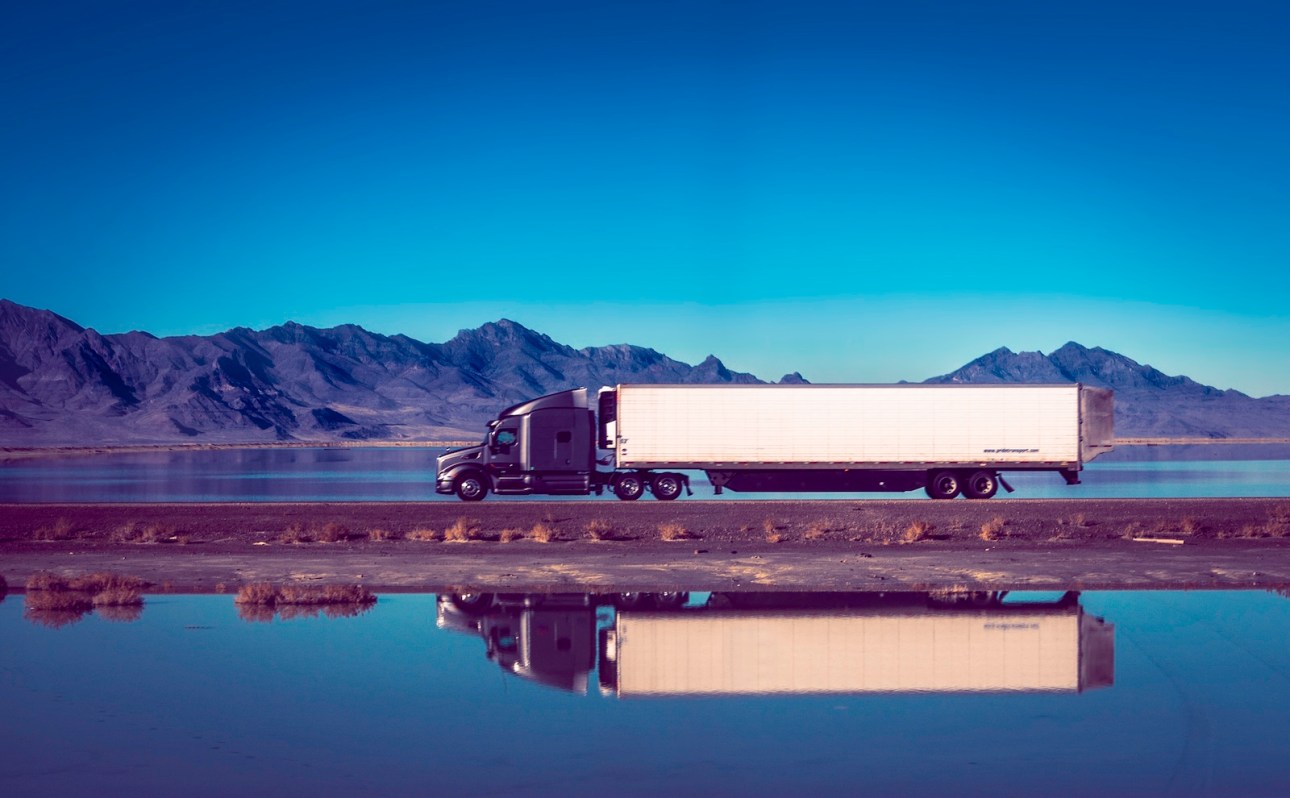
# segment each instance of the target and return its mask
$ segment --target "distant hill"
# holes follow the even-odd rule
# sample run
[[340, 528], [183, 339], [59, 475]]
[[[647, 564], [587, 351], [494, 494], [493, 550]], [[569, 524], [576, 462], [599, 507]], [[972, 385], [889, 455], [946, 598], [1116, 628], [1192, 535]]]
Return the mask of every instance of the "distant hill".
[[[484, 422], [508, 405], [556, 390], [628, 383], [758, 383], [753, 375], [728, 370], [714, 355], [692, 366], [649, 349], [626, 344], [575, 349], [506, 319], [461, 332], [447, 343], [424, 343], [402, 335], [384, 336], [350, 324], [323, 330], [290, 322], [261, 331], [238, 328], [214, 335], [159, 338], [144, 332], [102, 335], [54, 313], [0, 300], [0, 446], [109, 445], [150, 443], [472, 439], [482, 434]], [[1071, 343], [1048, 355], [999, 349], [931, 382], [1084, 382], [1117, 390], [1117, 430], [1120, 435], [1290, 436], [1290, 397], [1253, 398], [1167, 375], [1116, 353]], [[796, 371], [782, 378], [783, 383], [806, 382]]]
[[1080, 383], [1114, 389], [1116, 396], [1116, 433], [1122, 437], [1290, 437], [1290, 395], [1254, 398], [1235, 390], [1223, 390], [1204, 385], [1184, 376], [1172, 376], [1120, 354], [1098, 347], [1088, 348], [1071, 341], [1047, 356], [1038, 351], [1015, 353], [1004, 347], [975, 359], [954, 372], [925, 380], [929, 383]]

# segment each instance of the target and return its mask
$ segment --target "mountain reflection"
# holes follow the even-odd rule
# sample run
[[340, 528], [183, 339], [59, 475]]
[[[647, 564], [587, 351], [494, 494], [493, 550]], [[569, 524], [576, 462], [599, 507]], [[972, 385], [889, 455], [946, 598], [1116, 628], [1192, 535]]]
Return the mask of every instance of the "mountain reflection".
[[680, 592], [649, 594], [446, 594], [438, 597], [437, 626], [482, 637], [487, 657], [515, 676], [562, 690], [585, 693], [594, 674], [602, 693], [622, 698], [697, 695], [843, 694], [937, 692], [1078, 692], [1114, 684], [1114, 625], [1084, 612], [1076, 592], [1048, 601], [1019, 601], [1002, 593], [720, 593], [688, 595]]

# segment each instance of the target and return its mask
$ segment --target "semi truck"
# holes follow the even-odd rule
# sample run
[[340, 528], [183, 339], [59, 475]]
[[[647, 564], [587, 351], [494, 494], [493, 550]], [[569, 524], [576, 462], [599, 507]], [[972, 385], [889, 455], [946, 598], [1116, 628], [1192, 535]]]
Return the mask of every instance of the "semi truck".
[[930, 593], [715, 593], [687, 606], [641, 594], [495, 595], [485, 604], [460, 605], [450, 595], [439, 600], [439, 627], [477, 633], [485, 640], [486, 656], [505, 671], [526, 680], [575, 693], [586, 693], [593, 677], [604, 694], [625, 698], [707, 695], [844, 694], [927, 692], [1080, 692], [1114, 684], [1114, 625], [1084, 611], [1075, 592], [1047, 602], [1005, 602], [1003, 593], [963, 593], [961, 603]]
[[478, 502], [488, 495], [603, 495], [607, 490], [627, 502], [649, 493], [665, 502], [691, 491], [688, 471], [703, 472], [718, 495], [725, 489], [750, 492], [895, 492], [922, 489], [933, 499], [988, 499], [1009, 486], [1002, 471], [1055, 471], [1073, 486], [1086, 463], [1113, 448], [1113, 392], [1077, 383], [1061, 385], [625, 385], [599, 389], [593, 409], [587, 388], [558, 392], [509, 407], [490, 422], [481, 444], [447, 451], [437, 459], [436, 492]]

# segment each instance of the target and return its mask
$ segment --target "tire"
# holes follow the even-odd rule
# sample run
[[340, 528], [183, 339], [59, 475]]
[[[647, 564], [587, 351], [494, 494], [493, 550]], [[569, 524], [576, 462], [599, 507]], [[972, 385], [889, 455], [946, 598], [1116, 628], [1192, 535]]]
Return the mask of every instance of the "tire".
[[625, 474], [618, 479], [614, 484], [614, 493], [620, 500], [627, 501], [634, 501], [640, 498], [644, 491], [645, 486], [643, 480], [638, 476], [634, 474]]
[[671, 610], [678, 609], [684, 605], [688, 599], [689, 595], [685, 592], [664, 592], [655, 594], [654, 598], [656, 607], [661, 610]]
[[447, 599], [453, 607], [466, 614], [476, 615], [485, 613], [494, 604], [494, 595], [490, 593], [463, 593], [459, 594], [450, 594]]
[[989, 499], [997, 493], [999, 486], [997, 473], [986, 470], [979, 470], [968, 474], [963, 483], [963, 494], [969, 499]]
[[683, 480], [678, 474], [664, 473], [655, 477], [652, 484], [652, 489], [656, 498], [663, 501], [672, 501], [679, 497], [683, 488]]
[[489, 487], [484, 477], [477, 472], [472, 471], [458, 477], [454, 483], [454, 491], [461, 500], [469, 502], [475, 502], [483, 500], [489, 492]]
[[928, 496], [933, 499], [952, 499], [959, 495], [961, 488], [961, 482], [958, 474], [949, 470], [933, 471], [929, 475], [925, 490]]

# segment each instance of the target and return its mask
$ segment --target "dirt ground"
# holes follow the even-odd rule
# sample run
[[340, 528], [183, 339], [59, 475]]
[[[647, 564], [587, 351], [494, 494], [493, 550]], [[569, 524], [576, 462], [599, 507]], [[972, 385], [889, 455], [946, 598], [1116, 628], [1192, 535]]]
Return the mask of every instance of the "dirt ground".
[[359, 582], [375, 590], [435, 590], [454, 587], [520, 590], [855, 590], [1290, 587], [1290, 499], [1178, 499], [949, 501], [648, 501], [524, 502], [128, 504], [0, 504], [0, 572], [14, 589], [40, 569], [70, 574], [107, 570], [143, 577], [158, 591], [221, 592], [251, 581], [339, 583]]

